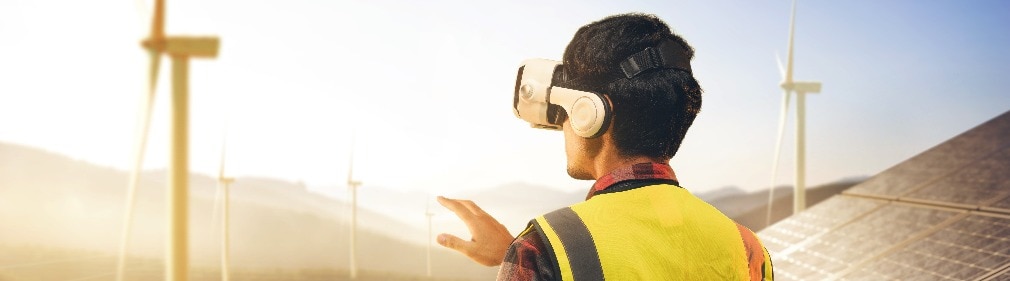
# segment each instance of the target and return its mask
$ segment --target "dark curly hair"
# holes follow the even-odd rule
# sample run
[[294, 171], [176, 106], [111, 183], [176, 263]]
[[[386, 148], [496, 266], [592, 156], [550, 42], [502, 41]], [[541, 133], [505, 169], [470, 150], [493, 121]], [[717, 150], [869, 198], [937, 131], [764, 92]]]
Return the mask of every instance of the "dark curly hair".
[[[646, 156], [654, 158], [669, 159], [676, 154], [685, 135], [700, 110], [702, 90], [690, 71], [678, 69], [654, 69], [640, 74], [630, 79], [624, 78], [614, 79], [600, 78], [596, 81], [572, 86], [577, 89], [602, 93], [612, 101], [614, 115], [611, 135], [622, 156]], [[565, 76], [577, 80], [596, 77], [614, 77], [613, 73], [621, 73], [620, 62], [648, 47], [656, 47], [667, 39], [682, 46], [688, 59], [694, 58], [694, 50], [684, 39], [672, 32], [668, 26], [654, 15], [632, 13], [611, 16], [584, 26], [578, 30], [564, 52], [563, 61]]]

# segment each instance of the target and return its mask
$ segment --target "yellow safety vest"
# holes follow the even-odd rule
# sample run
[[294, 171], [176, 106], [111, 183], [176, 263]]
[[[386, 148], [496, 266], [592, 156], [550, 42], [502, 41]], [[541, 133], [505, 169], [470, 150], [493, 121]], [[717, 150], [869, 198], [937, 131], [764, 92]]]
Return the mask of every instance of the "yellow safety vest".
[[531, 227], [537, 230], [552, 256], [556, 266], [555, 270], [564, 281], [607, 280], [773, 280], [770, 257], [751, 230], [737, 224], [715, 208], [694, 196], [684, 189], [672, 184], [646, 184], [629, 187], [613, 186], [606, 191], [619, 187], [617, 192], [598, 194], [583, 202], [538, 217], [531, 222]]

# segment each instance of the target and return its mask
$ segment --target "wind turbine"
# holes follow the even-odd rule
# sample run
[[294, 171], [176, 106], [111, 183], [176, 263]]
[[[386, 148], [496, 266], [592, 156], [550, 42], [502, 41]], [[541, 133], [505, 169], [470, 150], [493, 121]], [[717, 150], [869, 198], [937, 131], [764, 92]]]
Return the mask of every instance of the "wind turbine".
[[427, 220], [428, 232], [428, 236], [427, 241], [428, 241], [426, 250], [427, 258], [427, 277], [430, 279], [432, 276], [432, 259], [431, 255], [432, 241], [432, 219], [434, 215], [430, 208], [430, 204], [431, 200], [429, 197], [426, 201], [426, 210], [425, 215]]
[[787, 56], [787, 65], [784, 72], [780, 63], [779, 69], [783, 79], [780, 85], [784, 92], [782, 108], [773, 164], [772, 179], [772, 184], [770, 188], [768, 210], [766, 217], [766, 225], [770, 223], [774, 186], [774, 179], [777, 172], [779, 157], [785, 124], [788, 112], [790, 94], [796, 92], [797, 113], [796, 122], [796, 165], [794, 191], [793, 214], [803, 211], [806, 205], [805, 194], [805, 94], [812, 93], [819, 93], [821, 89], [821, 83], [812, 81], [793, 81], [794, 65], [794, 41], [796, 6], [796, 0], [793, 0]]
[[349, 255], [350, 271], [349, 269], [350, 279], [356, 279], [357, 275], [356, 244], [356, 227], [357, 205], [357, 189], [362, 183], [353, 179], [353, 161], [354, 147], [353, 136], [352, 138], [347, 183], [351, 195], [352, 201], [350, 235]]
[[226, 139], [222, 141], [221, 156], [218, 177], [218, 189], [222, 195], [222, 222], [221, 267], [222, 281], [227, 281], [230, 279], [229, 264], [230, 256], [229, 249], [230, 245], [229, 226], [229, 204], [230, 200], [229, 193], [229, 185], [234, 182], [234, 178], [225, 176], [224, 170], [225, 166], [226, 144]]
[[188, 71], [190, 58], [213, 58], [217, 56], [220, 42], [218, 37], [166, 36], [164, 32], [165, 20], [165, 0], [155, 0], [150, 36], [142, 41], [142, 45], [148, 52], [150, 59], [148, 94], [143, 110], [134, 164], [127, 193], [127, 200], [124, 225], [119, 258], [117, 265], [117, 280], [124, 280], [125, 260], [136, 190], [145, 147], [160, 63], [161, 54], [168, 54], [172, 60], [172, 82], [173, 86], [171, 124], [171, 159], [168, 169], [169, 183], [168, 194], [168, 239], [166, 255], [166, 280], [188, 280], [188, 118]]

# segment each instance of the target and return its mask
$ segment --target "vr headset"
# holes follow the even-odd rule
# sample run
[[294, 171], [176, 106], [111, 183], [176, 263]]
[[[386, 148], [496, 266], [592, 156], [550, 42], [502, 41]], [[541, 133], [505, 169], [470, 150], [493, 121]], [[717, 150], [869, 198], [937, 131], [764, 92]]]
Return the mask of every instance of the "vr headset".
[[631, 79], [644, 72], [657, 69], [679, 69], [690, 73], [691, 69], [685, 49], [673, 41], [665, 40], [655, 47], [648, 47], [620, 62], [618, 71], [593, 77], [566, 77], [562, 62], [545, 59], [529, 59], [523, 62], [519, 68], [514, 92], [513, 111], [517, 117], [527, 122], [534, 128], [561, 130], [566, 117], [570, 120], [570, 127], [576, 135], [586, 138], [594, 138], [603, 134], [608, 126], [613, 114], [608, 100], [604, 99], [604, 94], [567, 88], [575, 81], [585, 81], [606, 82], [601, 85], [620, 79]]

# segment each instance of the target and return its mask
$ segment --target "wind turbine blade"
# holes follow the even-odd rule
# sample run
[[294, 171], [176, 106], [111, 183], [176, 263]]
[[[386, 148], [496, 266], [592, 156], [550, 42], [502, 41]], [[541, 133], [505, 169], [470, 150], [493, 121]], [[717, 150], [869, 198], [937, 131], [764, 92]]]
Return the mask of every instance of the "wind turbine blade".
[[349, 187], [349, 188], [353, 188], [354, 183], [353, 180], [354, 149], [355, 139], [354, 132], [352, 132], [352, 133], [349, 152], [349, 163], [347, 177], [347, 183]]
[[227, 140], [227, 133], [225, 133], [223, 137], [222, 141], [219, 166], [218, 177], [219, 179], [223, 180], [225, 177], [225, 162], [226, 158]]
[[787, 56], [787, 63], [786, 74], [784, 78], [784, 84], [792, 84], [793, 80], [794, 64], [794, 36], [795, 26], [796, 4], [796, 0], [793, 1], [792, 12], [790, 22], [790, 27]]
[[786, 74], [785, 70], [783, 67], [780, 56], [779, 56], [778, 52], [775, 52], [776, 63], [781, 77], [784, 81]]
[[152, 16], [152, 22], [151, 29], [150, 38], [158, 40], [163, 39], [165, 36], [164, 30], [165, 22], [165, 4], [164, 0], [155, 0], [155, 4], [154, 9]]
[[[156, 90], [157, 83], [160, 67], [161, 53], [157, 50], [152, 49], [148, 49], [149, 57], [150, 58], [148, 83], [149, 81], [148, 90], [148, 98], [153, 100], [153, 96]], [[151, 110], [148, 108], [148, 112]]]
[[219, 168], [217, 179], [216, 191], [213, 210], [212, 213], [212, 220], [211, 225], [216, 225], [217, 224], [220, 208], [222, 195], [224, 186], [225, 176], [224, 169], [225, 171], [226, 144], [227, 146], [227, 133], [224, 133], [222, 140]]
[[349, 187], [353, 185], [353, 151], [351, 151], [350, 156], [348, 171], [347, 176], [347, 183]]
[[779, 163], [782, 141], [784, 137], [784, 129], [787, 120], [790, 96], [790, 91], [786, 90], [783, 95], [783, 101], [781, 110], [776, 144], [774, 152], [770, 185], [766, 216], [766, 227], [770, 225], [772, 209], [774, 200], [775, 180]]
[[349, 184], [352, 183], [353, 179], [353, 150], [350, 155], [349, 165], [348, 172], [348, 182]]
[[[131, 234], [133, 215], [135, 204], [136, 191], [139, 185], [140, 175], [142, 168], [155, 97], [158, 74], [160, 67], [160, 50], [153, 48], [148, 48], [150, 60], [147, 95], [143, 102], [137, 139], [135, 145], [134, 163], [131, 172], [127, 189], [121, 240], [117, 263], [116, 280], [123, 281], [125, 272], [125, 261]], [[156, 0], [152, 21], [151, 39], [164, 39], [164, 0]]]
[[220, 214], [221, 203], [223, 190], [223, 185], [219, 178], [219, 180], [216, 185], [215, 200], [214, 198], [212, 214], [211, 229], [215, 229], [218, 223], [219, 218]]
[[133, 212], [135, 205], [135, 199], [141, 173], [151, 119], [156, 90], [154, 86], [156, 78], [158, 56], [158, 52], [152, 52], [152, 57], [151, 80], [146, 97], [143, 101], [142, 109], [137, 138], [135, 145], [134, 158], [133, 166], [131, 171], [127, 190], [119, 255], [117, 265], [117, 276], [116, 280], [123, 280], [124, 275], [126, 254], [129, 242], [132, 225]]

